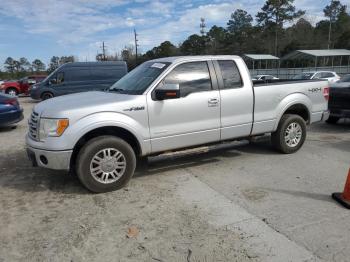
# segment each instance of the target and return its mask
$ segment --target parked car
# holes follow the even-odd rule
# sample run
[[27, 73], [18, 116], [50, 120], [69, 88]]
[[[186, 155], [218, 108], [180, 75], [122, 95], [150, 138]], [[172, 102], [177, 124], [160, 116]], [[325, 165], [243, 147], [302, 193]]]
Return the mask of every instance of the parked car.
[[294, 153], [300, 149], [306, 139], [306, 125], [328, 118], [328, 82], [323, 80], [317, 81], [288, 81], [269, 84], [263, 83], [253, 85], [247, 68], [243, 60], [237, 56], [192, 56], [164, 58], [146, 62], [136, 68], [113, 85], [108, 92], [88, 92], [60, 97], [39, 103], [34, 107], [29, 123], [29, 130], [26, 140], [28, 155], [34, 165], [53, 169], [68, 170], [75, 170], [82, 184], [90, 190], [96, 192], [105, 192], [121, 188], [133, 175], [138, 157], [143, 157], [169, 151], [211, 143], [244, 138], [249, 138], [271, 132], [272, 143], [281, 153]]
[[329, 81], [329, 83], [333, 83], [339, 80], [340, 78], [340, 77], [336, 72], [326, 71], [313, 71], [309, 72], [304, 72], [298, 75], [294, 76], [294, 78], [292, 79], [299, 80], [305, 80], [310, 79], [308, 80], [315, 79], [324, 79]]
[[330, 85], [330, 98], [329, 102], [330, 116], [328, 120], [326, 121], [329, 123], [336, 123], [341, 118], [350, 118], [350, 74], [345, 76], [342, 79], [337, 82]]
[[23, 119], [23, 110], [20, 106], [17, 98], [9, 95], [0, 93], [0, 127], [4, 127], [13, 125], [19, 122]]
[[48, 76], [45, 80], [38, 84], [32, 86], [30, 94], [33, 99], [40, 99], [44, 100], [58, 96], [70, 94], [87, 91], [101, 91], [109, 88], [114, 83], [127, 74], [127, 65], [125, 61], [116, 61], [114, 62], [80, 62], [68, 63], [61, 66]]
[[257, 75], [251, 79], [254, 81], [255, 79], [255, 81], [264, 80], [276, 80], [280, 79], [272, 75]]
[[17, 81], [15, 80], [6, 81], [0, 85], [0, 91], [1, 91], [12, 96], [16, 96], [20, 94], [28, 94], [29, 87], [34, 84], [38, 83], [45, 79], [47, 77], [44, 75], [30, 75], [32, 76], [25, 77]]

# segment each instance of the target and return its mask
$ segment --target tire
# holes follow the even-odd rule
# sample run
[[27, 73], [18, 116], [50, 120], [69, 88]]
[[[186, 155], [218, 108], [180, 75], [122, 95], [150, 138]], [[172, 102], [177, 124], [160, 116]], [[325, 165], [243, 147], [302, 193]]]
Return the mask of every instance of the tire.
[[52, 93], [48, 92], [44, 92], [41, 96], [42, 101], [43, 100], [47, 100], [50, 99], [54, 97]]
[[[76, 165], [76, 172], [81, 183], [89, 190], [96, 193], [100, 193], [112, 191], [119, 189], [126, 185], [133, 175], [136, 167], [136, 159], [135, 152], [129, 144], [120, 138], [113, 136], [99, 136], [88, 141], [78, 153]], [[112, 159], [104, 163], [103, 160], [107, 160], [108, 158]]]
[[340, 118], [338, 117], [330, 116], [326, 121], [327, 123], [332, 124], [336, 124]]
[[272, 133], [271, 138], [272, 143], [275, 148], [282, 153], [289, 154], [297, 152], [302, 146], [304, 144], [306, 137], [306, 124], [303, 118], [297, 115], [287, 114], [282, 116], [277, 129], [276, 132]]
[[18, 92], [16, 88], [9, 88], [6, 90], [6, 94], [8, 94], [12, 96], [18, 96]]

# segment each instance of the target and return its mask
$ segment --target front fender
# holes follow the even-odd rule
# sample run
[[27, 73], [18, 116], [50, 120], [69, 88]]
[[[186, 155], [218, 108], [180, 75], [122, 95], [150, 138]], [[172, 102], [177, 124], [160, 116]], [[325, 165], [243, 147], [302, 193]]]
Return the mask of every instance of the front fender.
[[79, 139], [89, 132], [98, 128], [105, 127], [117, 127], [122, 128], [128, 131], [134, 135], [138, 141], [143, 155], [149, 153], [151, 150], [149, 135], [149, 130], [148, 125], [143, 124], [128, 116], [121, 113], [111, 112], [102, 112], [100, 113], [92, 114], [82, 118], [78, 120], [67, 128], [67, 129], [61, 137], [50, 137], [44, 142], [37, 142], [33, 146], [40, 149], [42, 148], [48, 150], [70, 150], [74, 148]]

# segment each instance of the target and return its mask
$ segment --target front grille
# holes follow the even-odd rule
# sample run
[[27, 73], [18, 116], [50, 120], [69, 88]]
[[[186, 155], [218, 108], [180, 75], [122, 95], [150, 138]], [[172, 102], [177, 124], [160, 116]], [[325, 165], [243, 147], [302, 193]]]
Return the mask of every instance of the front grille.
[[33, 111], [30, 118], [28, 122], [29, 126], [29, 133], [30, 137], [34, 139], [34, 140], [38, 140], [40, 138], [38, 137], [39, 131], [39, 114]]

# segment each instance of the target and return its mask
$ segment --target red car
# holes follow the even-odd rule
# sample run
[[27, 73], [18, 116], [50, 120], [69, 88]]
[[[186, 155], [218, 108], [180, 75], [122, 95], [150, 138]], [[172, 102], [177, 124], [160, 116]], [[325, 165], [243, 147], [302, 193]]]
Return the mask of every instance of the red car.
[[39, 82], [40, 82], [46, 78], [46, 75], [33, 75], [31, 76], [25, 77], [17, 81], [9, 81], [5, 82], [0, 85], [0, 91], [13, 96], [16, 96], [20, 94], [29, 94], [28, 90], [30, 86]]

